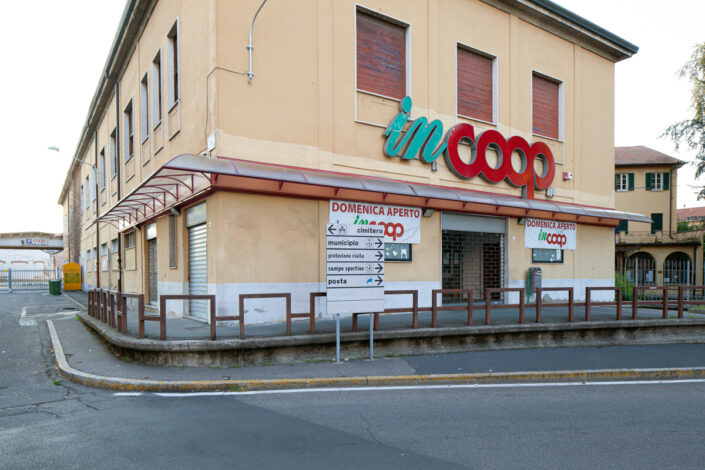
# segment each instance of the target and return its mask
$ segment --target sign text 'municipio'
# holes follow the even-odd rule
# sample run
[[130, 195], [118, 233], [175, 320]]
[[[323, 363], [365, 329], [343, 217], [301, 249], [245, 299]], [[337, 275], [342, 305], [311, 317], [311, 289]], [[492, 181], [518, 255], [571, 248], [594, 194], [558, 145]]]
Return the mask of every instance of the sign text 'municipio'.
[[[475, 136], [474, 127], [466, 122], [453, 126], [443, 138], [443, 126], [440, 120], [435, 120], [429, 123], [425, 117], [419, 117], [405, 130], [406, 125], [409, 121], [412, 104], [411, 98], [407, 96], [400, 103], [400, 113], [394, 118], [385, 131], [386, 140], [383, 152], [389, 157], [399, 156], [403, 159], [412, 159], [418, 156], [421, 161], [432, 163], [443, 153], [447, 165], [452, 172], [461, 178], [468, 179], [478, 176], [489, 182], [497, 183], [505, 181], [513, 186], [523, 188], [523, 197], [533, 199], [535, 189], [544, 190], [550, 187], [555, 174], [555, 166], [554, 159], [549, 147], [544, 142], [535, 142], [531, 145], [522, 137], [514, 136], [507, 139], [496, 130], [487, 130]], [[458, 145], [464, 143], [470, 146], [473, 155], [468, 163], [460, 157]], [[492, 166], [488, 163], [486, 153], [489, 148], [497, 153], [497, 166]], [[518, 171], [512, 164], [511, 158], [514, 151], [519, 155], [522, 162]], [[534, 169], [534, 162], [538, 159], [543, 160], [543, 171], [541, 175], [537, 175]]]

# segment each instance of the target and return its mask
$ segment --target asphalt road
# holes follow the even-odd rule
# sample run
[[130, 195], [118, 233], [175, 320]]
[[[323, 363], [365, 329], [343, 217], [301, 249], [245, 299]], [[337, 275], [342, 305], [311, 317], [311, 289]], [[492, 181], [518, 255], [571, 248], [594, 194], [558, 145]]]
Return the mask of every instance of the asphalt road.
[[494, 387], [324, 391], [194, 396], [179, 397], [148, 394], [133, 397], [115, 396], [112, 392], [85, 388], [60, 380], [51, 367], [46, 326], [41, 320], [74, 321], [69, 309], [73, 304], [60, 298], [38, 296], [32, 301], [14, 295], [0, 295], [0, 469], [87, 468], [113, 469], [150, 468], [494, 468], [589, 468], [692, 469], [704, 467], [705, 383]]

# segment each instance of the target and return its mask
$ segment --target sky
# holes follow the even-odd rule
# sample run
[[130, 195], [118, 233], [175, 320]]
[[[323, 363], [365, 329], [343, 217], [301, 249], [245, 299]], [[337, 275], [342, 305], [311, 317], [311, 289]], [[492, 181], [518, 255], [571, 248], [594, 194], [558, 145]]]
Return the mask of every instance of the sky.
[[[0, 81], [0, 138], [3, 150], [0, 156], [0, 232], [41, 231], [62, 233], [62, 211], [58, 203], [59, 195], [125, 4], [124, 0], [37, 0], [7, 2], [0, 17], [0, 61], [3, 65]], [[616, 65], [616, 111], [615, 146], [644, 145], [686, 161], [692, 160], [694, 153], [685, 151], [676, 152], [671, 141], [659, 137], [669, 125], [689, 117], [689, 82], [676, 76], [679, 69], [688, 59], [696, 43], [705, 41], [705, 29], [701, 26], [705, 13], [705, 2], [698, 0], [673, 0], [667, 3], [661, 0], [556, 0], [559, 4], [640, 47], [638, 54]], [[695, 186], [705, 184], [705, 180], [695, 183], [693, 166], [687, 164], [678, 173], [678, 207], [704, 206], [705, 201], [695, 201]], [[50, 146], [60, 147], [60, 152], [48, 150]]]

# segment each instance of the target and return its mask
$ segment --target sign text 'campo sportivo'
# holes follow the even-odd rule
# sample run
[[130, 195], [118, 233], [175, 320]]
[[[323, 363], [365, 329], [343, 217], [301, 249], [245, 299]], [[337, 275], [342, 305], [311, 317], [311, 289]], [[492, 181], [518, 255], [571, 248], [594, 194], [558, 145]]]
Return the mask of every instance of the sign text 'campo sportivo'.
[[576, 250], [577, 224], [570, 222], [536, 219], [526, 219], [525, 232], [525, 248], [561, 249]]
[[[423, 162], [432, 163], [443, 153], [449, 169], [460, 178], [469, 179], [478, 176], [489, 182], [497, 183], [504, 181], [513, 186], [522, 188], [522, 197], [534, 200], [534, 190], [544, 190], [550, 187], [555, 175], [555, 165], [553, 156], [548, 146], [542, 142], [535, 142], [531, 145], [522, 137], [514, 136], [507, 139], [496, 130], [487, 130], [476, 136], [472, 125], [465, 123], [456, 124], [443, 137], [443, 126], [440, 120], [434, 120], [429, 123], [426, 117], [418, 117], [405, 129], [410, 119], [412, 100], [407, 96], [400, 101], [400, 113], [395, 116], [385, 131], [386, 141], [384, 145], [384, 154], [389, 157], [399, 156], [403, 159], [413, 159], [417, 157]], [[458, 146], [462, 143], [469, 145], [473, 155], [468, 163], [460, 157]], [[487, 162], [486, 153], [488, 149], [497, 152], [497, 164], [494, 168]], [[513, 168], [511, 155], [515, 152], [521, 157], [520, 170]], [[539, 176], [534, 169], [534, 162], [538, 159], [543, 160], [543, 172]]]

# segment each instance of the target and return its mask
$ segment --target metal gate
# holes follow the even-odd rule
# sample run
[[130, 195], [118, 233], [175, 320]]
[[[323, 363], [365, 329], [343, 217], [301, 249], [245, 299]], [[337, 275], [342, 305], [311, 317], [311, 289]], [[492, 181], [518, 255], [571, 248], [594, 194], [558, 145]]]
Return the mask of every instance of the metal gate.
[[626, 281], [633, 283], [638, 286], [644, 285], [649, 286], [655, 286], [657, 282], [656, 275], [656, 264], [654, 258], [646, 252], [639, 252], [629, 257], [626, 263], [625, 272]]
[[[489, 288], [498, 288], [503, 287], [504, 272], [504, 234], [498, 233], [470, 232], [449, 230], [442, 230], [442, 289], [472, 289], [474, 300], [484, 300], [484, 289]], [[460, 295], [451, 295], [444, 297], [444, 302], [458, 302], [464, 300]], [[498, 293], [490, 300], [500, 300], [502, 296]]]
[[[189, 238], [189, 292], [191, 295], [202, 294], [208, 294], [207, 279], [207, 225], [206, 223], [188, 228]], [[207, 317], [208, 300], [191, 300], [189, 303], [189, 315], [206, 321]]]
[[158, 302], [157, 256], [157, 239], [155, 238], [147, 241], [148, 286], [148, 303], [154, 305]]
[[0, 291], [27, 290], [48, 290], [49, 286], [49, 281], [61, 279], [61, 271], [59, 268], [55, 269], [17, 269], [9, 268], [0, 270]]
[[690, 285], [694, 284], [694, 272], [693, 272], [690, 258], [685, 253], [677, 252], [668, 256], [664, 262], [663, 271], [663, 277], [664, 285]]

